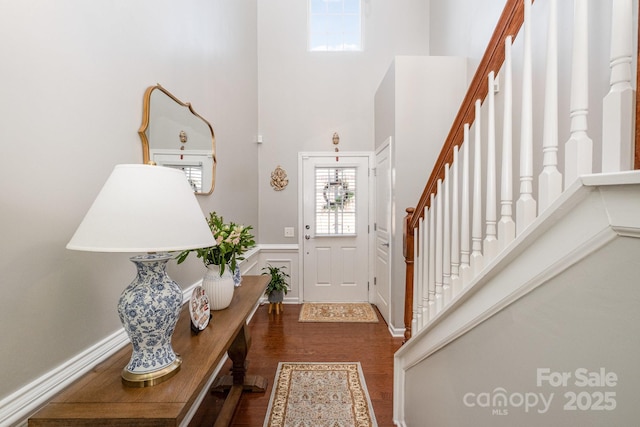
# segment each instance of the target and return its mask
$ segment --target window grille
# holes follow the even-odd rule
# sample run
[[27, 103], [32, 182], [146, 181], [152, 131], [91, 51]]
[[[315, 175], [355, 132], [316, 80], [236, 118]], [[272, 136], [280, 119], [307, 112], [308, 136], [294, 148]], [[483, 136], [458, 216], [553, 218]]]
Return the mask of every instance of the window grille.
[[309, 0], [308, 31], [308, 51], [362, 51], [361, 10], [361, 0]]
[[324, 167], [315, 169], [315, 235], [331, 236], [350, 235], [356, 235], [356, 167]]
[[190, 185], [195, 192], [201, 192], [203, 187], [202, 184], [202, 164], [194, 165], [172, 164], [168, 164], [164, 163], [163, 166], [177, 169], [182, 170], [185, 174]]

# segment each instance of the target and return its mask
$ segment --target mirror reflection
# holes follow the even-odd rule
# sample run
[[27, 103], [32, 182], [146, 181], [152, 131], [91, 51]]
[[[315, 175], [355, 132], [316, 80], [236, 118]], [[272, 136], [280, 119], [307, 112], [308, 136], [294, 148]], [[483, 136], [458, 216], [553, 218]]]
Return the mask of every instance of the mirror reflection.
[[190, 103], [184, 103], [158, 84], [147, 89], [144, 96], [143, 119], [139, 134], [142, 140], [143, 152], [143, 162], [180, 169], [185, 173], [196, 194], [211, 194], [214, 188], [216, 163], [215, 150], [215, 138], [211, 124], [194, 111]]

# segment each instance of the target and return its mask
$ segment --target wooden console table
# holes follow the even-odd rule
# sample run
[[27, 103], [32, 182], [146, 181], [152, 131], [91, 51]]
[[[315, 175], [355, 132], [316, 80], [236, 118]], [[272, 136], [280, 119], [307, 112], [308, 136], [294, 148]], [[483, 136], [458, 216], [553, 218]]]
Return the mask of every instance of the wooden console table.
[[184, 306], [173, 337], [173, 349], [183, 357], [180, 371], [172, 378], [155, 386], [143, 388], [132, 388], [122, 385], [121, 370], [128, 363], [132, 351], [129, 344], [68, 387], [55, 397], [42, 409], [29, 419], [29, 426], [76, 426], [97, 425], [120, 426], [179, 426], [193, 405], [227, 351], [233, 363], [233, 373], [230, 392], [215, 426], [228, 424], [241, 394], [246, 379], [251, 381], [253, 390], [263, 390], [267, 383], [259, 377], [245, 377], [245, 359], [250, 343], [246, 322], [265, 290], [268, 280], [268, 276], [244, 276], [242, 285], [236, 288], [232, 302], [227, 309], [213, 312], [213, 317], [208, 327], [197, 335], [191, 334], [188, 304]]

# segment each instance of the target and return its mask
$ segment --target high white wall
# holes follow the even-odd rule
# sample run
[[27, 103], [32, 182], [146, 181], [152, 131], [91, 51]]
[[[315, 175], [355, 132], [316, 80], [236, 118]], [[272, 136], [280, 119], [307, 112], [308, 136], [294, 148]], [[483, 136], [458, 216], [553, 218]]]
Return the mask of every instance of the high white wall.
[[392, 313], [390, 322], [396, 330], [404, 329], [404, 305], [406, 266], [403, 253], [403, 227], [407, 207], [415, 206], [423, 190], [466, 91], [467, 63], [466, 58], [427, 56], [397, 56], [388, 70], [375, 96], [375, 141], [377, 148], [391, 136], [393, 155], [393, 194], [391, 231], [392, 235], [391, 285]]
[[[297, 156], [299, 151], [333, 151], [332, 136], [335, 131], [340, 135], [339, 150], [344, 151], [374, 151], [374, 94], [395, 55], [428, 55], [428, 1], [422, 0], [363, 0], [364, 22], [364, 52], [350, 53], [306, 52], [307, 0], [272, 0], [258, 3], [259, 109], [259, 132], [264, 140], [259, 147], [260, 241], [271, 243], [297, 243], [298, 186]], [[289, 185], [284, 191], [275, 192], [270, 186], [270, 174], [279, 164], [288, 173]], [[295, 238], [285, 238], [283, 230], [287, 225], [295, 228]]]
[[[4, 58], [0, 73], [0, 145], [3, 149], [0, 172], [0, 289], [0, 322], [3, 326], [0, 335], [0, 399], [121, 328], [115, 308], [120, 293], [136, 272], [126, 255], [78, 253], [64, 247], [115, 164], [142, 162], [139, 135], [144, 89], [158, 82], [213, 123], [219, 163], [214, 195], [198, 197], [204, 213], [215, 209], [229, 219], [254, 226], [262, 244], [297, 243], [283, 236], [283, 226], [297, 227], [297, 152], [302, 151], [332, 151], [332, 132], [341, 134], [341, 151], [374, 150], [374, 95], [395, 55], [437, 55], [480, 56], [475, 48], [466, 50], [464, 40], [453, 42], [459, 49], [441, 49], [441, 39], [454, 36], [456, 26], [445, 26], [454, 11], [442, 0], [364, 0], [364, 51], [359, 53], [310, 53], [306, 51], [306, 2], [302, 0], [241, 1], [189, 0], [177, 3], [168, 0], [110, 1], [56, 0], [4, 0], [0, 21], [0, 56]], [[200, 279], [203, 268], [195, 257], [179, 267], [169, 265], [169, 273], [183, 288]], [[286, 191], [274, 192], [269, 185], [270, 173], [279, 164], [288, 171], [290, 183]], [[465, 8], [455, 10], [468, 20], [474, 14], [469, 1]], [[263, 144], [255, 144], [256, 135], [262, 135]], [[435, 3], [437, 15], [429, 19]], [[438, 24], [439, 31], [428, 30]]]
[[[148, 86], [160, 83], [180, 99], [192, 103], [195, 109], [212, 123], [216, 135], [218, 159], [217, 186], [212, 196], [198, 196], [204, 213], [214, 209], [237, 222], [258, 226], [257, 189], [257, 147], [252, 143], [257, 123], [257, 1], [193, 0], [86, 1], [78, 0], [3, 0], [0, 15], [0, 146], [2, 150], [0, 173], [0, 356], [0, 399], [121, 328], [115, 308], [121, 291], [132, 279], [136, 271], [126, 255], [73, 252], [64, 248], [115, 164], [142, 162], [141, 144], [137, 132], [141, 122], [143, 93]], [[170, 274], [184, 288], [202, 277], [203, 267], [195, 259], [180, 267], [170, 266]]]

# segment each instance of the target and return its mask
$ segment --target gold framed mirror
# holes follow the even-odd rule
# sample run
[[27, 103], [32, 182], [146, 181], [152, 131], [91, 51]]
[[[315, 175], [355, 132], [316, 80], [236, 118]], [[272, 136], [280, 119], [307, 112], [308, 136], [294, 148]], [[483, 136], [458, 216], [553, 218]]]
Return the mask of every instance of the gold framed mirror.
[[142, 124], [138, 132], [142, 141], [143, 159], [144, 164], [154, 164], [183, 170], [196, 194], [212, 194], [215, 184], [216, 161], [215, 148], [215, 138], [212, 126], [208, 121], [194, 111], [190, 103], [185, 103], [181, 101], [159, 84], [147, 88], [144, 95]]

